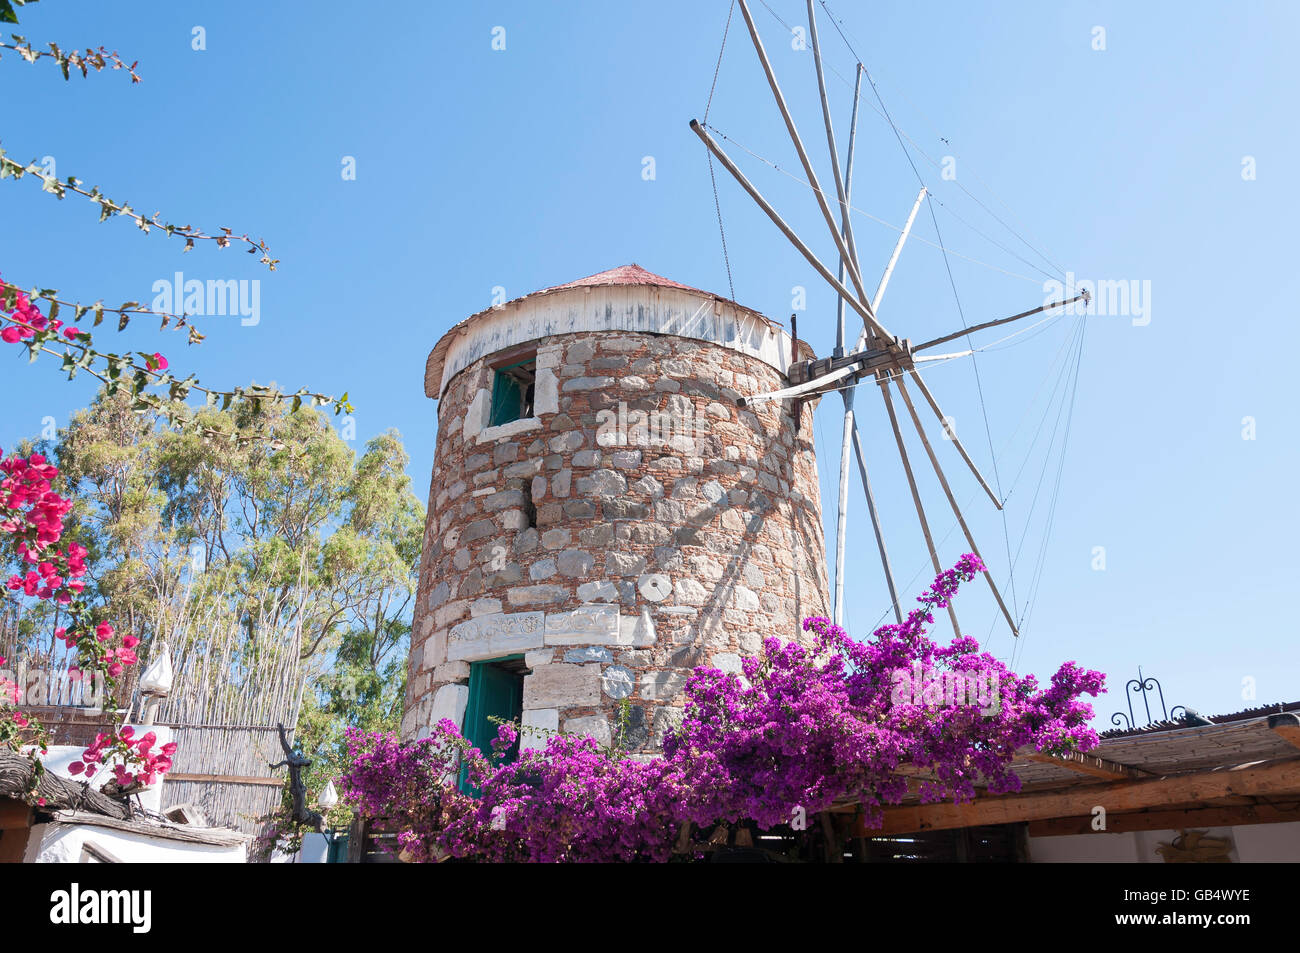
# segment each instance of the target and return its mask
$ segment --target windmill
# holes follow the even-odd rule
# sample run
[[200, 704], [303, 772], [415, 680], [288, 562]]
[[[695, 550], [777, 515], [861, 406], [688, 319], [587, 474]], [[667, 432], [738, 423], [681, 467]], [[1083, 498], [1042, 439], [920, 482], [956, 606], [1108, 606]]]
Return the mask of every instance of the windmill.
[[[710, 133], [706, 123], [691, 119], [690, 126], [710, 152], [837, 295], [836, 346], [830, 358], [792, 363], [790, 370], [791, 387], [741, 398], [742, 405], [782, 399], [806, 400], [839, 391], [844, 407], [839, 476], [833, 611], [835, 624], [844, 622], [844, 564], [851, 457], [856, 459], [895, 617], [902, 623], [901, 607], [855, 417], [855, 386], [870, 377], [882, 398], [934, 572], [943, 570], [903, 434], [895, 390], [970, 549], [979, 557], [980, 551], [926, 431], [908, 384], [909, 380], [996, 509], [1004, 506], [961, 443], [949, 428], [941, 408], [922, 377], [918, 365], [964, 356], [972, 351], [931, 355], [932, 349], [987, 329], [1090, 300], [1088, 292], [948, 333], [918, 344], [890, 333], [877, 316], [890, 279], [928, 190], [922, 185], [873, 295], [867, 295], [849, 213], [857, 120], [864, 66], [858, 61], [845, 165], [842, 171], [825, 83], [814, 0], [807, 0], [808, 36], [814, 61], [823, 122], [833, 173], [834, 196], [828, 199], [802, 141], [763, 44], [747, 1], [736, 0], [781, 117], [838, 252], [838, 269], [834, 273], [794, 231], [748, 179]], [[982, 573], [1012, 634], [1019, 636], [1018, 626], [988, 568]], [[863, 325], [851, 347], [846, 326], [846, 310], [856, 312]], [[961, 634], [954, 607], [947, 607], [955, 634]], [[831, 203], [839, 208], [838, 222]]]

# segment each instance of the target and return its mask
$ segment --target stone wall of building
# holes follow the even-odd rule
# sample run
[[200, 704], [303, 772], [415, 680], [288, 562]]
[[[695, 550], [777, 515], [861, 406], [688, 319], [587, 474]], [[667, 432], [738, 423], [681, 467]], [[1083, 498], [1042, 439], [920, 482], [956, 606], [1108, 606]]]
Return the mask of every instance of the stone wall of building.
[[779, 389], [787, 380], [763, 360], [718, 344], [670, 335], [614, 331], [556, 335], [538, 339], [535, 417], [488, 428], [494, 355], [485, 355], [454, 375], [442, 396], [412, 644], [403, 737], [419, 737], [444, 716], [460, 724], [467, 700], [470, 662], [523, 654], [526, 746], [533, 747], [545, 731], [588, 733], [607, 742], [618, 705], [625, 698], [629, 746], [649, 751], [681, 716], [682, 687], [691, 669], [702, 664], [734, 672], [766, 637], [801, 638], [800, 620], [829, 611], [811, 404], [801, 404], [797, 429], [789, 401], [770, 401], [740, 409], [736, 397]]

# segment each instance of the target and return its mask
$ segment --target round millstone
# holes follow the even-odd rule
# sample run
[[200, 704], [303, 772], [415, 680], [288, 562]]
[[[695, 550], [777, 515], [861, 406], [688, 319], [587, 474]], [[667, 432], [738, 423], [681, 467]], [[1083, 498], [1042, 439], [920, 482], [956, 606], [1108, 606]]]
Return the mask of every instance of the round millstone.
[[643, 597], [650, 601], [655, 602], [661, 601], [671, 593], [672, 589], [671, 581], [667, 575], [661, 574], [644, 574], [638, 578], [638, 587]]

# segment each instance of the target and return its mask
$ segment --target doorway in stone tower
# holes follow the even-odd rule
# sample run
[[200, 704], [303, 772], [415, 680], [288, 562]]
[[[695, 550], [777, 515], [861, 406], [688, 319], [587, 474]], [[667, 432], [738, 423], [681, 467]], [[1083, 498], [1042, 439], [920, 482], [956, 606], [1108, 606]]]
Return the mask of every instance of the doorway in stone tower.
[[[465, 738], [487, 758], [493, 755], [492, 742], [497, 738], [499, 725], [504, 721], [519, 722], [522, 716], [523, 682], [526, 671], [523, 655], [514, 655], [472, 663], [469, 685], [469, 693], [462, 731]], [[469, 783], [467, 766], [463, 766], [460, 777], [460, 788], [467, 793], [478, 793]], [[519, 739], [506, 755], [505, 762], [513, 761], [519, 754]]]

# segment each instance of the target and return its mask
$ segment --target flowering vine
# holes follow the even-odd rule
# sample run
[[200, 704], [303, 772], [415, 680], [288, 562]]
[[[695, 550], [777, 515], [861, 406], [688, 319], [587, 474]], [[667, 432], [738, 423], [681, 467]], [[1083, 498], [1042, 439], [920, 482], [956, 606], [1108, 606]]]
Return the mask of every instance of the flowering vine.
[[[30, 295], [9, 284], [0, 282], [0, 343], [26, 346], [32, 362], [42, 353], [62, 358], [62, 367], [71, 381], [81, 370], [102, 382], [110, 395], [125, 387], [133, 398], [137, 410], [154, 410], [176, 426], [184, 426], [191, 420], [182, 404], [191, 393], [203, 393], [209, 406], [258, 409], [262, 401], [290, 401], [295, 412], [303, 405], [332, 407], [335, 415], [353, 410], [346, 392], [340, 398], [302, 390], [287, 395], [274, 388], [252, 385], [224, 391], [203, 387], [192, 374], [180, 379], [170, 372], [168, 359], [159, 352], [138, 352], [134, 355], [103, 352], [95, 348], [92, 333], [79, 326], [66, 326], [58, 317], [58, 302], [52, 299], [49, 316], [42, 312]], [[119, 329], [125, 327], [128, 306], [136, 303], [127, 301], [119, 310], [122, 314]], [[208, 430], [209, 435], [230, 437], [234, 435]], [[79, 306], [78, 317], [85, 313]]]
[[269, 271], [275, 271], [279, 260], [271, 257], [266, 241], [243, 234], [236, 235], [230, 228], [221, 227], [216, 234], [209, 234], [192, 225], [179, 225], [163, 221], [159, 212], [147, 218], [128, 203], [112, 200], [102, 193], [98, 187], [86, 188], [83, 181], [71, 176], [61, 180], [56, 176], [45, 172], [41, 165], [34, 161], [25, 165], [7, 157], [4, 150], [0, 147], [0, 179], [21, 179], [29, 175], [42, 181], [41, 191], [55, 195], [60, 201], [70, 192], [84, 196], [99, 207], [99, 222], [104, 221], [116, 214], [131, 219], [139, 230], [147, 234], [155, 228], [170, 237], [179, 237], [185, 239], [184, 252], [193, 249], [197, 241], [213, 242], [218, 248], [227, 248], [234, 242], [245, 244], [249, 254], [260, 254], [259, 263], [267, 265]]
[[[0, 453], [0, 547], [27, 571], [12, 574], [5, 584], [10, 592], [60, 605], [68, 621], [53, 633], [70, 651], [69, 678], [75, 681], [93, 679], [105, 686], [108, 695], [102, 706], [110, 711], [118, 707], [115, 695], [127, 668], [136, 665], [139, 640], [129, 633], [121, 635], [83, 599], [86, 549], [76, 543], [60, 544], [71, 503], [51, 488], [59, 471], [40, 454], [4, 458]], [[112, 736], [100, 734], [71, 770], [92, 777], [98, 766], [108, 767], [115, 775], [106, 793], [127, 795], [154, 781], [170, 767], [175, 745], [168, 744], [154, 751], [156, 736], [151, 732], [136, 740], [129, 725]], [[35, 765], [29, 783], [33, 792], [44, 769], [37, 755], [48, 753], [49, 733], [33, 718], [21, 710], [21, 688], [11, 680], [0, 677], [0, 747], [17, 752], [27, 750]]]
[[[993, 793], [1016, 791], [1021, 782], [1009, 768], [1017, 750], [1027, 746], [1049, 753], [1090, 749], [1099, 741], [1087, 724], [1093, 709], [1079, 697], [1104, 692], [1104, 676], [1067, 661], [1043, 690], [1032, 676], [1017, 676], [966, 636], [940, 646], [924, 634], [934, 617], [983, 566], [975, 555], [967, 555], [935, 581], [903, 623], [883, 626], [861, 643], [822, 617], [804, 620], [810, 646], [766, 639], [761, 655], [743, 661], [743, 675], [700, 667], [687, 679], [684, 722], [664, 738], [662, 757], [645, 760], [601, 749], [593, 739], [557, 735], [507, 765], [499, 755], [513, 745], [518, 732], [503, 724], [489, 754], [473, 749], [446, 718], [425, 739], [403, 744], [390, 734], [351, 732], [343, 796], [362, 816], [386, 820], [407, 860], [571, 861], [664, 860], [681, 847], [679, 836], [721, 824], [752, 822], [767, 830], [789, 822], [797, 809], [812, 815], [838, 805], [858, 805], [867, 827], [880, 826], [882, 806], [899, 803], [908, 792], [909, 778], [921, 774], [920, 800], [971, 801], [979, 783]], [[996, 686], [997, 706], [975, 697], [935, 702], [934, 687], [958, 680]], [[921, 675], [920, 693], [899, 692], [901, 675]], [[457, 783], [462, 764], [477, 795], [466, 794]]]

